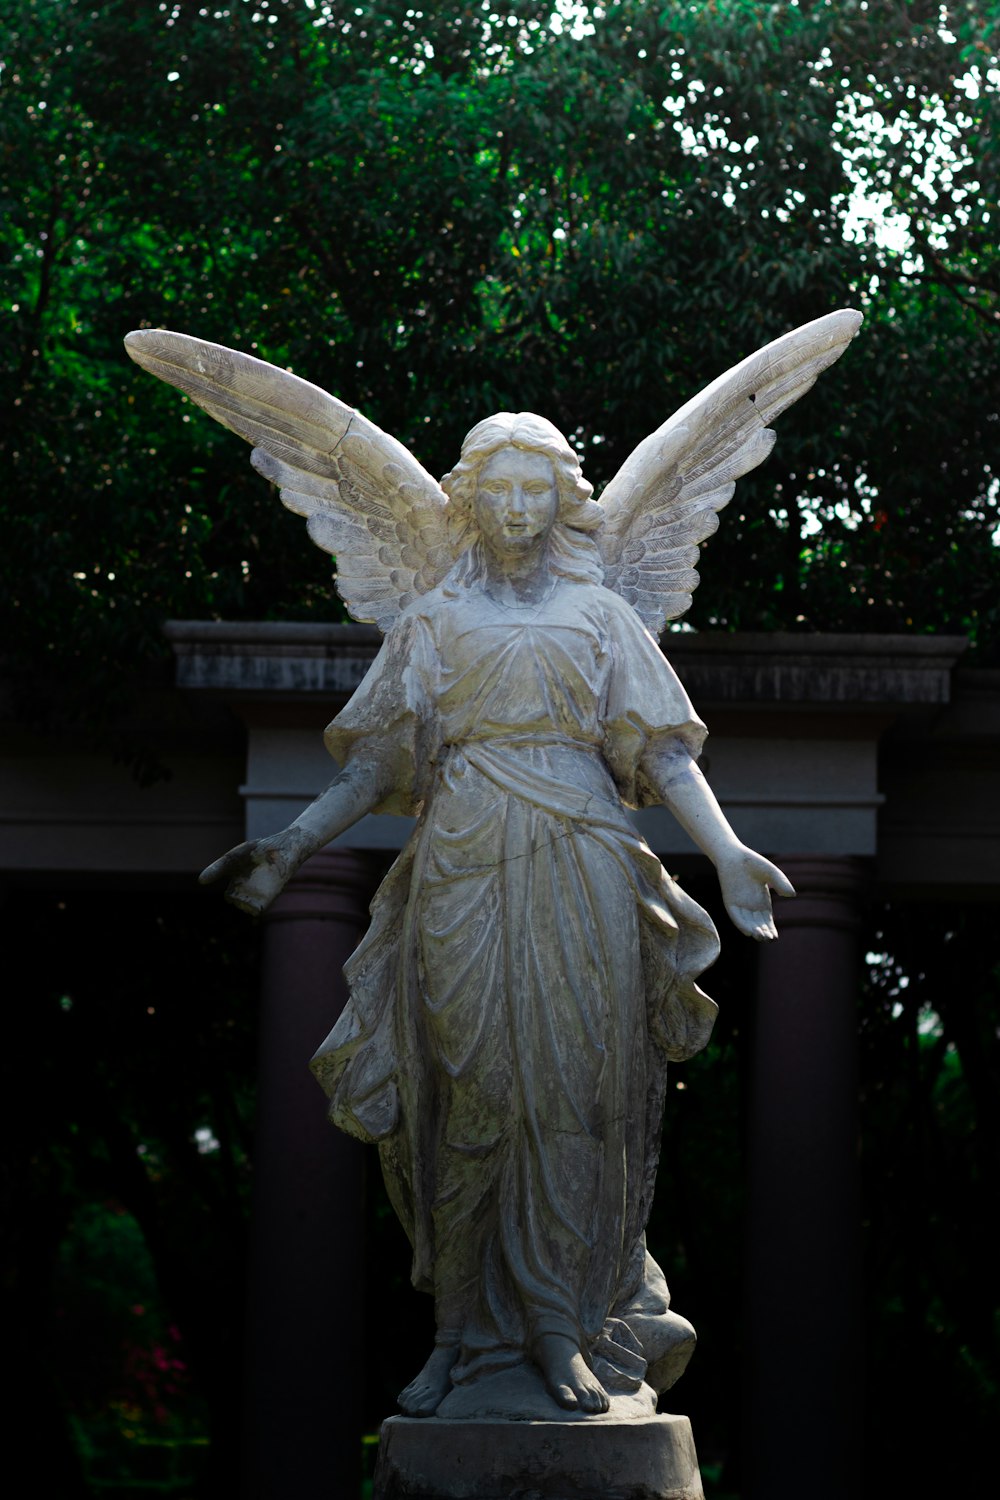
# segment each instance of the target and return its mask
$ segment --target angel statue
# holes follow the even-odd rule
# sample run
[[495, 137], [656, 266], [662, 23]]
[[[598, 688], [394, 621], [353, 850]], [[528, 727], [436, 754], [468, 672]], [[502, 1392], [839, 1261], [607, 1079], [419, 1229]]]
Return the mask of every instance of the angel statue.
[[687, 1059], [707, 1045], [717, 1007], [696, 984], [719, 950], [713, 921], [669, 876], [636, 830], [626, 810], [662, 802], [716, 866], [728, 915], [746, 936], [774, 939], [770, 893], [795, 894], [780, 869], [736, 838], [697, 764], [706, 730], [656, 642], [666, 622], [685, 613], [699, 578], [693, 564], [741, 476], [765, 460], [775, 438], [767, 423], [807, 391], [854, 337], [861, 315], [842, 309], [777, 339], [710, 384], [640, 444], [595, 502], [571, 444], [540, 415], [502, 412], [478, 423], [465, 439], [458, 464], [438, 484], [400, 443], [328, 393], [258, 359], [176, 333], [147, 329], [127, 336], [128, 354], [254, 445], [251, 461], [337, 562], [337, 589], [355, 619], [377, 622], [386, 639], [363, 683], [326, 731], [326, 746], [343, 769], [285, 831], [238, 846], [204, 871], [203, 881], [228, 880], [228, 899], [251, 914], [263, 911], [303, 862], [370, 811], [416, 814], [416, 829], [373, 900], [371, 928], [345, 969], [351, 999], [312, 1062], [338, 1127], [379, 1147], [388, 1193], [413, 1246], [413, 1284], [435, 1297], [436, 1341], [425, 1366], [399, 1397], [407, 1415], [587, 1417], [613, 1409], [645, 1415], [683, 1367], [695, 1334], [670, 1308], [665, 1280], [644, 1242], [658, 1156], [667, 1062]]

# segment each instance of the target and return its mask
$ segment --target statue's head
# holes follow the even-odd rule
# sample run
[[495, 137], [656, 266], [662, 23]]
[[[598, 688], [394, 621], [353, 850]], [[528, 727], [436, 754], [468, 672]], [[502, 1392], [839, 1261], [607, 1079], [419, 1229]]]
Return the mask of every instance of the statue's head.
[[502, 412], [481, 421], [464, 438], [459, 464], [440, 481], [452, 505], [471, 519], [481, 470], [486, 461], [506, 448], [542, 455], [550, 461], [559, 497], [557, 523], [575, 530], [587, 532], [595, 530], [603, 519], [602, 508], [590, 499], [594, 488], [583, 476], [577, 455], [557, 428], [544, 418], [528, 412], [514, 413]]
[[[548, 420], [531, 413], [499, 413], [477, 424], [464, 439], [459, 464], [440, 481], [450, 503], [465, 557], [459, 572], [469, 583], [479, 574], [484, 543], [495, 553], [501, 529], [505, 534], [499, 544], [502, 554], [510, 557], [531, 546], [531, 536], [515, 537], [510, 528], [491, 524], [491, 492], [498, 494], [507, 482], [537, 493], [527, 506], [544, 527], [550, 570], [578, 582], [602, 582], [604, 569], [591, 535], [603, 521], [603, 509], [591, 499], [592, 485], [583, 477], [578, 458], [564, 436]], [[554, 515], [547, 507], [543, 489], [551, 499], [553, 484], [556, 496]]]

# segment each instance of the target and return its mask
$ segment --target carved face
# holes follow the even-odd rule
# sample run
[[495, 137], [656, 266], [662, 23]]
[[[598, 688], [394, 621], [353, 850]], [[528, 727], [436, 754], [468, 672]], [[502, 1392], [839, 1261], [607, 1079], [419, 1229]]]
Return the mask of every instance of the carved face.
[[518, 449], [511, 446], [498, 450], [485, 460], [479, 472], [474, 507], [475, 518], [486, 547], [500, 560], [522, 557], [540, 549], [549, 535], [558, 513], [559, 497], [553, 465], [544, 454]]

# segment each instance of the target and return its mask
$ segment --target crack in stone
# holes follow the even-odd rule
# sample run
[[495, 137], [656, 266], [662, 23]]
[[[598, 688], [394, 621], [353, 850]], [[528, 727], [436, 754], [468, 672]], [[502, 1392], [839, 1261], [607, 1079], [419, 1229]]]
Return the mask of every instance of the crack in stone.
[[[572, 836], [575, 830], [572, 826], [561, 832], [536, 844], [532, 844], [531, 848], [521, 853], [502, 856], [498, 859], [488, 863], [487, 868], [498, 868], [506, 864], [532, 857], [537, 853], [554, 847], [556, 843]], [[573, 822], [584, 820], [590, 809], [591, 803], [598, 799], [598, 793], [589, 793], [585, 804], [578, 818], [573, 818]], [[558, 814], [550, 814], [550, 816], [563, 816]]]
[[345, 429], [332, 448], [328, 450], [328, 457], [332, 458], [349, 434], [358, 412], [352, 411], [351, 416]]

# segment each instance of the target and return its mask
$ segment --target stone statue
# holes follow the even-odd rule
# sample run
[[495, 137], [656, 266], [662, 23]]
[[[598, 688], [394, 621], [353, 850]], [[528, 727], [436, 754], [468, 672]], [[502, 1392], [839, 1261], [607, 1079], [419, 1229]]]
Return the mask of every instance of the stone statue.
[[346, 968], [352, 998], [311, 1065], [330, 1098], [331, 1120], [356, 1137], [378, 1144], [388, 1192], [413, 1246], [413, 1283], [435, 1297], [437, 1338], [426, 1364], [399, 1399], [410, 1416], [594, 1417], [614, 1405], [624, 1415], [648, 1415], [691, 1353], [693, 1329], [670, 1310], [665, 1280], [644, 1244], [659, 1147], [666, 1068], [705, 1047], [717, 1008], [696, 983], [719, 949], [712, 921], [666, 873], [631, 823], [626, 808], [663, 802], [716, 866], [728, 914], [746, 936], [774, 939], [770, 892], [794, 894], [782, 872], [738, 841], [697, 765], [705, 730], [656, 642], [664, 625], [689, 607], [699, 546], [715, 529], [737, 478], [764, 460], [775, 438], [767, 422], [802, 395], [851, 342], [861, 315], [841, 310], [781, 337], [722, 376], [641, 443], [596, 503], [569, 442], [539, 415], [499, 413], [472, 428], [455, 468], [438, 484], [401, 445], [347, 406], [298, 378], [252, 357], [157, 329], [129, 334], [128, 353], [253, 444], [252, 462], [337, 562], [337, 588], [354, 617], [379, 623], [386, 640], [365, 681], [325, 733], [341, 772], [286, 831], [238, 847], [204, 871], [203, 880], [226, 879], [231, 902], [259, 913], [306, 859], [369, 811], [417, 814], [416, 831], [376, 895], [369, 932]]

